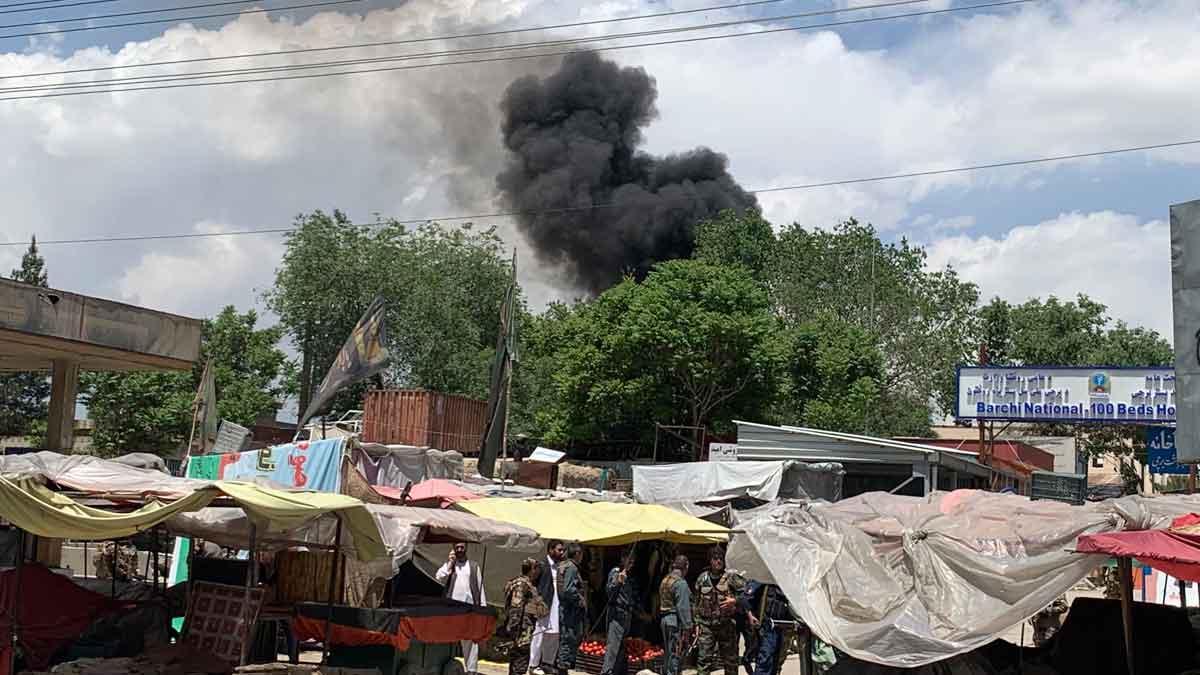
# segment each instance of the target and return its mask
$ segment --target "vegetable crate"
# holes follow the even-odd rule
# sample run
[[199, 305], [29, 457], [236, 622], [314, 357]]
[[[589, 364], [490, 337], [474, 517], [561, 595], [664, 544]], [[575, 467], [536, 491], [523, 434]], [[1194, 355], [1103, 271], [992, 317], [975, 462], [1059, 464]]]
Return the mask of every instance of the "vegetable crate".
[[599, 675], [602, 670], [604, 657], [603, 654], [597, 655], [581, 653], [577, 655], [576, 664], [577, 669], [588, 673], [592, 675]]

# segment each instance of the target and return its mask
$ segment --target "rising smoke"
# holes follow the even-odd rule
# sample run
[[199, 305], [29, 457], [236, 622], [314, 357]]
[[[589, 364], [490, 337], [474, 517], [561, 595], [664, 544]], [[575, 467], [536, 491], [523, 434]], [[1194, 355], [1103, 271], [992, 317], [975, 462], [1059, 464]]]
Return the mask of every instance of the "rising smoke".
[[497, 176], [497, 185], [509, 208], [520, 213], [519, 226], [541, 261], [561, 266], [579, 286], [596, 294], [618, 281], [626, 272], [641, 276], [657, 261], [691, 256], [695, 224], [725, 209], [742, 210], [756, 205], [755, 197], [741, 188], [728, 173], [726, 156], [703, 147], [659, 158], [637, 150], [643, 141], [642, 129], [657, 116], [655, 80], [640, 68], [623, 68], [592, 53], [567, 55], [558, 71], [543, 78], [527, 75], [510, 84], [501, 102], [503, 140], [511, 155], [507, 167]]

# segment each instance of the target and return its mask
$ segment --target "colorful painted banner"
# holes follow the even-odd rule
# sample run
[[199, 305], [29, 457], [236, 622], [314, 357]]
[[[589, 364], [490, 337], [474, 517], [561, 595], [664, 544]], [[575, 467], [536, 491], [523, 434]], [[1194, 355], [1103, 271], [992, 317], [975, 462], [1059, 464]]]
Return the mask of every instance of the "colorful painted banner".
[[[340, 470], [345, 438], [335, 438], [322, 440], [282, 445], [244, 453], [192, 456], [188, 462], [186, 477], [207, 480], [248, 480], [262, 478], [286, 489], [298, 489], [337, 493], [340, 489]], [[168, 583], [172, 585], [189, 579], [188, 559], [192, 540], [185, 538], [175, 538], [172, 565]], [[182, 628], [182, 617], [173, 622], [177, 631]]]

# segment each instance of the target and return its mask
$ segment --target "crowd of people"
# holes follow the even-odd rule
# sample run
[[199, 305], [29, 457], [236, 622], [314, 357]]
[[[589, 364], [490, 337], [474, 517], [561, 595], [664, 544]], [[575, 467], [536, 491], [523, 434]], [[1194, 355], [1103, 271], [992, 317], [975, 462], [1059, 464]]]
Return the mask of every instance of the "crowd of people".
[[[695, 650], [698, 675], [708, 675], [716, 670], [733, 675], [744, 667], [748, 675], [778, 675], [796, 623], [779, 587], [748, 581], [725, 566], [723, 549], [712, 548], [707, 567], [692, 584], [688, 584], [689, 559], [677, 555], [659, 586], [656, 618], [643, 611], [645, 597], [635, 574], [636, 548], [631, 546], [605, 578], [605, 649], [601, 675], [627, 675], [628, 663], [625, 646], [636, 618], [659, 621], [664, 645], [663, 675], [679, 675], [684, 660]], [[564, 675], [575, 667], [580, 648], [588, 630], [588, 588], [582, 568], [582, 546], [555, 540], [548, 543], [545, 559], [524, 559], [520, 575], [506, 583], [503, 619], [496, 632], [509, 646], [509, 675]], [[480, 568], [468, 559], [466, 545], [455, 545], [447, 562], [436, 574], [450, 598], [478, 605], [485, 605]], [[462, 643], [465, 670], [472, 675], [478, 672], [478, 644]]]

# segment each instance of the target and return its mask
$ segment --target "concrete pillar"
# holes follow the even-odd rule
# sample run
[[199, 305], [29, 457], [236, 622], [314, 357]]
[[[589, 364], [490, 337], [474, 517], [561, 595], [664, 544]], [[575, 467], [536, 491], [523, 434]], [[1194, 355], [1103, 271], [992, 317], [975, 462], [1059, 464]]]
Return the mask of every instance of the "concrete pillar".
[[70, 454], [73, 449], [73, 435], [79, 371], [78, 363], [62, 360], [54, 360], [52, 367], [52, 388], [49, 407], [47, 437], [47, 449]]

